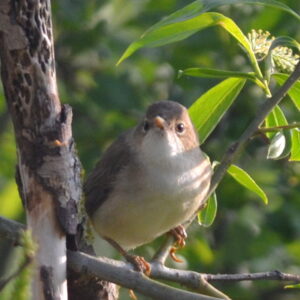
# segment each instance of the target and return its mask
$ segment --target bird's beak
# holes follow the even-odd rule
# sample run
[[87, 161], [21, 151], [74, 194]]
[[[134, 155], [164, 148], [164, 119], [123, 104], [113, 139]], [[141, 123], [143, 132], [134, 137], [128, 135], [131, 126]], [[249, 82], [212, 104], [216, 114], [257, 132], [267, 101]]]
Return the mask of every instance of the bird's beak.
[[157, 115], [154, 119], [154, 125], [160, 129], [162, 129], [162, 131], [165, 127], [165, 121], [162, 117], [158, 116]]

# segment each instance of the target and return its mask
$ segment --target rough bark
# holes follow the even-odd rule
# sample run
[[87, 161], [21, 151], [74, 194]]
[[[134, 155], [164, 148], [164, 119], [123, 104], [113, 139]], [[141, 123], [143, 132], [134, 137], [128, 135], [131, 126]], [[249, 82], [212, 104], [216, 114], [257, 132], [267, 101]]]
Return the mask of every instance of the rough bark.
[[20, 194], [26, 210], [28, 228], [32, 230], [33, 238], [38, 245], [38, 249], [35, 257], [35, 265], [36, 269], [32, 284], [33, 299], [67, 299], [66, 260], [66, 235], [75, 235], [77, 227], [77, 204], [81, 195], [80, 170], [80, 164], [74, 149], [71, 126], [72, 116], [71, 108], [66, 105], [61, 105], [57, 90], [53, 42], [50, 0], [21, 0], [17, 1], [9, 0], [0, 0], [0, 43], [1, 75], [8, 107], [13, 122], [17, 145], [17, 154], [18, 160], [16, 177]]
[[35, 261], [36, 269], [32, 284], [33, 299], [67, 299], [66, 262], [66, 233], [76, 234], [77, 218], [76, 202], [80, 196], [80, 190], [79, 163], [74, 151], [71, 128], [72, 111], [68, 106], [61, 106], [57, 92], [50, 7], [50, 1], [6, 1], [1, 2], [0, 10], [1, 72], [5, 95], [14, 126], [17, 144], [18, 162], [17, 170], [18, 186], [26, 211], [28, 226], [32, 231], [33, 237], [38, 245]]

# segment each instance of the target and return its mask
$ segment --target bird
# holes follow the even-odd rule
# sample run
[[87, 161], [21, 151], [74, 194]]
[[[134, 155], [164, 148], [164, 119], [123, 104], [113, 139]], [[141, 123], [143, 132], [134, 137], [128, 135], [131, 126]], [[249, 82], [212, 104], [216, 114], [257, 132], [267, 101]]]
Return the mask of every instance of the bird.
[[121, 134], [106, 150], [87, 178], [84, 187], [86, 211], [97, 234], [111, 244], [130, 261], [133, 256], [128, 255], [128, 251], [145, 244], [170, 231], [178, 235], [182, 234], [182, 224], [190, 220], [204, 203], [209, 190], [212, 173], [212, 168], [208, 157], [200, 150], [197, 132], [189, 116], [187, 108], [175, 101], [166, 100], [155, 102], [150, 105], [141, 121], [133, 128]]

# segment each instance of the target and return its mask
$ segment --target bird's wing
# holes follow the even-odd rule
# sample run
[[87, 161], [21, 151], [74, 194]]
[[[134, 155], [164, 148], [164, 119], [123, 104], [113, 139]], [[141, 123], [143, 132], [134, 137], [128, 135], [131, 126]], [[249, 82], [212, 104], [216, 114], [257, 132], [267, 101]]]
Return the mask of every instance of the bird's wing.
[[101, 159], [96, 165], [92, 172], [88, 177], [84, 185], [85, 201], [85, 207], [88, 215], [92, 216], [93, 214], [100, 205], [104, 203], [104, 202], [112, 191], [117, 176], [122, 169], [126, 167], [132, 155], [132, 151], [129, 146], [127, 141], [128, 135], [132, 132], [130, 131], [124, 133], [106, 150]]

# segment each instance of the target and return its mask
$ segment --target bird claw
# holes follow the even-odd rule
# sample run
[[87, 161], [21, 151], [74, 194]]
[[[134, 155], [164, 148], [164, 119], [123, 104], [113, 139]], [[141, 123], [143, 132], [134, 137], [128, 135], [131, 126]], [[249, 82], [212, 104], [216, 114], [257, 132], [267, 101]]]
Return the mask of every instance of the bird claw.
[[151, 265], [141, 256], [132, 255], [128, 254], [127, 256], [126, 254], [126, 260], [131, 263], [136, 271], [143, 272], [145, 275], [150, 276], [151, 272]]
[[175, 255], [175, 252], [179, 249], [176, 247], [172, 247], [169, 252], [170, 256], [174, 261], [178, 263], [182, 263], [184, 261], [180, 259]]
[[112, 239], [108, 237], [104, 237], [106, 241], [110, 243], [127, 261], [133, 265], [134, 269], [140, 272], [142, 272], [146, 275], [149, 276], [151, 272], [151, 266], [144, 258], [140, 256], [132, 255], [126, 252], [117, 242]]
[[179, 246], [177, 247], [179, 248], [183, 248], [185, 245], [185, 241], [187, 237], [187, 234], [184, 227], [181, 225], [180, 225], [170, 230], [170, 234], [172, 234], [175, 239], [175, 245]]
[[170, 250], [170, 257], [176, 262], [183, 262], [182, 260], [177, 257], [176, 258], [175, 252], [179, 249], [183, 248], [185, 245], [185, 239], [187, 238], [187, 234], [184, 227], [181, 225], [179, 225], [168, 232], [175, 238], [175, 246], [173, 246]]

